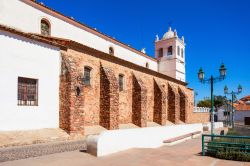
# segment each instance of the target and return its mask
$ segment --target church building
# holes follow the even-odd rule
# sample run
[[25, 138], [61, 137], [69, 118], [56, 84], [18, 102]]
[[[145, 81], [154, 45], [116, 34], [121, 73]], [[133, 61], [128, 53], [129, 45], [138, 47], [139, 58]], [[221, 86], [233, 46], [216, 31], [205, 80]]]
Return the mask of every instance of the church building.
[[162, 38], [156, 36], [155, 43], [155, 54], [154, 58], [146, 54], [144, 50], [139, 51], [124, 43], [85, 25], [46, 6], [33, 0], [0, 0], [0, 7], [0, 74], [1, 78], [0, 85], [1, 110], [0, 123], [0, 131], [23, 130], [50, 128], [61, 128], [71, 134], [85, 134], [86, 127], [93, 126], [100, 126], [108, 130], [122, 128], [128, 124], [132, 124], [139, 127], [146, 127], [155, 124], [161, 125], [200, 122], [193, 113], [193, 90], [187, 87], [185, 68], [185, 44], [184, 37], [179, 37], [176, 30], [169, 28]]

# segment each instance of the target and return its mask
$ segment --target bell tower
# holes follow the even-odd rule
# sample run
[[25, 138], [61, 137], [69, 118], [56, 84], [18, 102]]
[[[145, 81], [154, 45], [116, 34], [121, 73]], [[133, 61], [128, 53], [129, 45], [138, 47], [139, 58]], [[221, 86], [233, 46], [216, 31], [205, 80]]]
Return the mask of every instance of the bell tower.
[[172, 77], [182, 81], [184, 82], [186, 81], [185, 68], [185, 46], [184, 37], [179, 38], [175, 29], [173, 32], [170, 26], [168, 30], [163, 36], [162, 39], [159, 39], [158, 35], [156, 36], [155, 43], [155, 56], [159, 63], [158, 66], [158, 72]]

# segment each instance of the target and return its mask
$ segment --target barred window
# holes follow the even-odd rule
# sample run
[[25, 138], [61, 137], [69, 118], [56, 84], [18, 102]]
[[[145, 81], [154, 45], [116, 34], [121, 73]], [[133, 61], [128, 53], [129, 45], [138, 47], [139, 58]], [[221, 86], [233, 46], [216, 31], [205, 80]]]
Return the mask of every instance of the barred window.
[[18, 105], [29, 106], [37, 106], [38, 104], [38, 88], [37, 84], [38, 80], [37, 79], [33, 79], [21, 77], [18, 77]]
[[41, 34], [43, 35], [50, 36], [50, 30], [51, 32], [50, 28], [50, 24], [49, 21], [48, 21], [44, 19], [42, 19], [41, 22]]
[[124, 75], [120, 74], [119, 77], [119, 91], [123, 91], [124, 89]]
[[91, 83], [91, 68], [89, 67], [84, 67], [84, 81], [83, 79], [84, 85], [90, 85]]

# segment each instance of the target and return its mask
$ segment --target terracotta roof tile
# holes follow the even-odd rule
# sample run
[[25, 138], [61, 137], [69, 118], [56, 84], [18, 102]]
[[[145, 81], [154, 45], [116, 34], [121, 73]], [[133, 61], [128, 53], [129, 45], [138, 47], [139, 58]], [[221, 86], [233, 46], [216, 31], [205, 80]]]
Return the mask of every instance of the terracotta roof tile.
[[238, 111], [250, 111], [250, 102], [249, 104], [250, 100], [250, 95], [249, 95], [247, 96], [246, 96], [242, 98], [239, 100], [238, 99], [237, 105], [235, 109]]
[[107, 56], [112, 57], [112, 59], [116, 59], [113, 61], [118, 61], [123, 63], [121, 64], [129, 64], [133, 66], [137, 66], [135, 67], [139, 69], [137, 70], [142, 70], [152, 74], [153, 75], [158, 76], [158, 77], [166, 79], [185, 86], [188, 84], [186, 83], [174, 78], [163, 74], [156, 71], [151, 70], [128, 61], [122, 59], [114, 56], [110, 56], [109, 54], [103, 52], [90, 47], [77, 42], [72, 40], [55, 37], [50, 36], [46, 36], [39, 34], [29, 33], [32, 35], [37, 36], [40, 38], [46, 39], [63, 45], [66, 47], [70, 48], [71, 46], [75, 46], [82, 49], [86, 50], [90, 50], [93, 51], [98, 54], [104, 54]]
[[23, 32], [14, 28], [4, 25], [0, 24], [0, 30], [12, 33], [18, 35], [31, 39], [37, 41], [45, 43], [51, 45], [58, 47], [62, 49], [65, 49], [65, 46], [55, 41], [49, 40], [45, 38], [42, 38], [36, 35], [28, 33]]
[[[61, 38], [50, 36], [45, 36], [40, 34], [30, 33], [26, 33], [16, 29], [3, 25], [0, 24], [0, 30], [6, 31], [11, 33], [19, 35], [30, 39], [45, 43], [58, 47], [65, 50], [71, 46], [76, 46], [85, 49], [91, 50], [96, 52], [101, 53], [106, 55], [106, 53], [100, 51], [90, 47], [84, 45], [80, 43], [76, 42], [72, 40]], [[142, 67], [131, 62], [126, 61], [121, 59], [117, 57], [112, 56], [112, 58], [117, 60], [118, 61], [122, 61], [123, 65], [125, 63], [131, 64], [129, 65], [137, 66], [138, 69], [143, 70], [141, 69], [145, 70], [153, 75], [156, 75], [160, 77], [174, 82], [185, 86], [188, 84], [186, 83], [181, 81], [166, 75], [160, 73], [146, 68]]]

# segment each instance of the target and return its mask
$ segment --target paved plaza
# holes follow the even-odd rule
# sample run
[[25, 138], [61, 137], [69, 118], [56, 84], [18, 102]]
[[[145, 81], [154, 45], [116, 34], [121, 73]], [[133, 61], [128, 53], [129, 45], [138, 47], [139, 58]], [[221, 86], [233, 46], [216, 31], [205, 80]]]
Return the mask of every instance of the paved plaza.
[[66, 165], [73, 166], [136, 166], [155, 166], [174, 165], [181, 166], [181, 165], [192, 166], [250, 166], [250, 162], [242, 162], [223, 160], [218, 159], [210, 157], [206, 157], [200, 156], [201, 148], [201, 138], [197, 138], [172, 146], [165, 146], [155, 149], [132, 149], [121, 152], [103, 157], [98, 158], [94, 156], [88, 154], [84, 152], [75, 151], [71, 152], [60, 153], [44, 156], [26, 159], [7, 162], [0, 163], [0, 166], [45, 166], [62, 166]]

